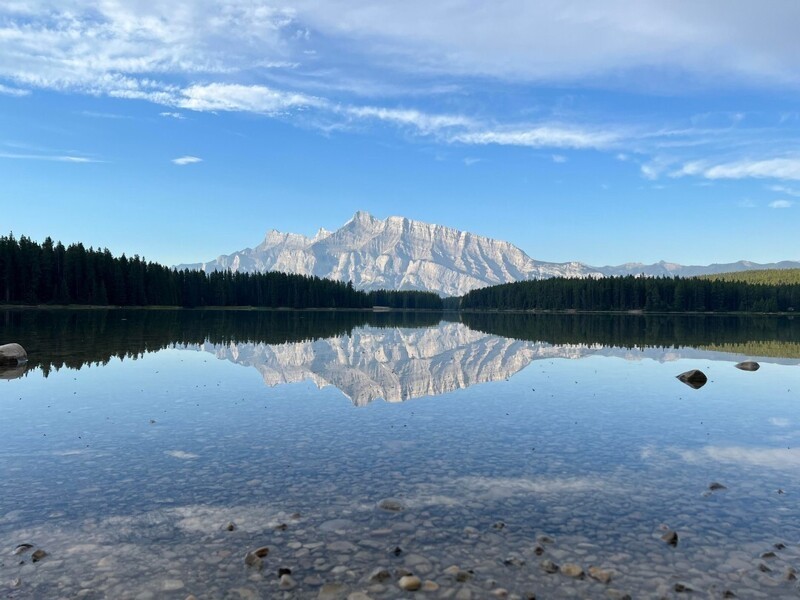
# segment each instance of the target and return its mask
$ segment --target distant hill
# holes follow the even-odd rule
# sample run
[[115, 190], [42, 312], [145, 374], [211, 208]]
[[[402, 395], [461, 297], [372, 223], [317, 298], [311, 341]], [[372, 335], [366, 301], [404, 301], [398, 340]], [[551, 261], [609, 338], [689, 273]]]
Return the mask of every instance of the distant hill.
[[740, 282], [755, 284], [775, 285], [784, 284], [800, 284], [800, 268], [793, 268], [791, 269], [767, 269], [713, 274], [701, 276], [701, 279]]

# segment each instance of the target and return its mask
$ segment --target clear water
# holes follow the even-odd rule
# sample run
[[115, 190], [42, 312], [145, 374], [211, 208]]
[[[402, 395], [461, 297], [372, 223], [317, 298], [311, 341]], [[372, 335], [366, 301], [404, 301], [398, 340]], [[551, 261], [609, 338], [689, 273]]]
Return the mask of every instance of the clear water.
[[[157, 311], [19, 311], [0, 312], [0, 343], [19, 341], [31, 354], [27, 369], [0, 371], [0, 479], [0, 598], [349, 598], [490, 598], [504, 595], [520, 598], [722, 597], [726, 590], [741, 598], [796, 598], [800, 591], [790, 572], [800, 564], [800, 323], [787, 318], [419, 315]], [[710, 383], [695, 391], [674, 377], [693, 367], [704, 370]], [[402, 591], [397, 581], [407, 571], [419, 577], [432, 591]], [[584, 577], [544, 571], [543, 560], [582, 567]], [[261, 567], [245, 565], [246, 552], [269, 546]], [[757, 359], [762, 368], [750, 373], [733, 367], [742, 359]], [[278, 568], [291, 569], [291, 589], [280, 589]], [[587, 576], [592, 565], [612, 576], [608, 584]], [[403, 510], [389, 511], [377, 507], [384, 498], [398, 501]], [[677, 547], [660, 539], [667, 528], [678, 533]], [[35, 563], [30, 554], [41, 547], [48, 555]], [[388, 570], [388, 579], [372, 577], [379, 568]], [[34, 548], [12, 554], [24, 542]]]

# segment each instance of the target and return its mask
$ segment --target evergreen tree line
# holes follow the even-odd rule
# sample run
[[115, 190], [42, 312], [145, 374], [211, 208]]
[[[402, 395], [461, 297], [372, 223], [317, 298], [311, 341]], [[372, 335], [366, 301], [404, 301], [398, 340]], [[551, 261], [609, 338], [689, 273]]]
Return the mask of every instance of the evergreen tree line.
[[800, 309], [800, 284], [756, 284], [739, 281], [715, 280], [692, 278], [642, 277], [627, 276], [594, 279], [560, 278], [526, 281], [499, 285], [472, 291], [460, 298], [460, 309], [465, 310], [569, 310], [592, 311], [624, 311], [633, 310], [675, 312], [710, 311], [780, 312]]
[[139, 257], [115, 257], [106, 249], [85, 248], [81, 243], [66, 247], [48, 237], [41, 245], [24, 236], [17, 239], [12, 235], [0, 237], [0, 304], [71, 304], [105, 306], [174, 306], [191, 307], [218, 306], [246, 306], [280, 308], [344, 308], [359, 309], [377, 306], [405, 309], [442, 309], [442, 299], [435, 293], [411, 291], [383, 291], [363, 292], [355, 290], [351, 284], [314, 277], [273, 272], [261, 274], [235, 273], [229, 271], [207, 273], [196, 270], [175, 270]]

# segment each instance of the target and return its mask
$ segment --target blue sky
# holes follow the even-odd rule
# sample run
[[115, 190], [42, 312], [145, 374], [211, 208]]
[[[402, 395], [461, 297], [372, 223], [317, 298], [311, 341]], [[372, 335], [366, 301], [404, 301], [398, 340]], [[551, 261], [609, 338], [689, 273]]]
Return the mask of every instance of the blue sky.
[[606, 2], [500, 0], [429, 2], [187, 0], [153, 1], [6, 0], [0, 10], [0, 231], [104, 247], [171, 264], [203, 260], [259, 243], [268, 229], [313, 234], [319, 226], [334, 230], [361, 209], [382, 217], [401, 215], [511, 241], [538, 260], [578, 260], [595, 265], [664, 260], [697, 264], [747, 259], [762, 262], [800, 258], [800, 37], [800, 3], [777, 0], [764, 7], [742, 0]]

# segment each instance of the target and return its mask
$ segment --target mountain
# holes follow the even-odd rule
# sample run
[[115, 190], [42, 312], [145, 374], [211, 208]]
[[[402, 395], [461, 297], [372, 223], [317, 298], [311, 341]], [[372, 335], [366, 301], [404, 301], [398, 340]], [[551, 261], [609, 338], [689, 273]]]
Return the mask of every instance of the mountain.
[[320, 230], [314, 238], [270, 230], [261, 244], [205, 263], [177, 265], [178, 269], [190, 268], [211, 271], [228, 269], [247, 272], [281, 271], [322, 277], [352, 282], [357, 289], [431, 290], [444, 295], [460, 295], [477, 288], [520, 280], [545, 278], [557, 276], [582, 277], [603, 275], [580, 263], [550, 263], [535, 260], [512, 244], [437, 225], [429, 224], [398, 217], [382, 220], [360, 210], [348, 222], [335, 232]]
[[178, 269], [199, 269], [207, 272], [228, 269], [241, 272], [279, 271], [353, 282], [356, 289], [367, 290], [381, 289], [434, 291], [446, 296], [457, 296], [477, 288], [523, 280], [557, 277], [598, 277], [618, 275], [689, 276], [768, 268], [800, 268], [800, 263], [786, 261], [766, 266], [744, 261], [736, 263], [705, 266], [684, 266], [663, 262], [650, 265], [631, 263], [619, 266], [592, 267], [579, 262], [555, 263], [535, 260], [513, 244], [445, 227], [394, 216], [382, 220], [360, 210], [339, 229], [333, 232], [322, 229], [313, 237], [270, 230], [261, 244], [203, 263], [177, 265]]

